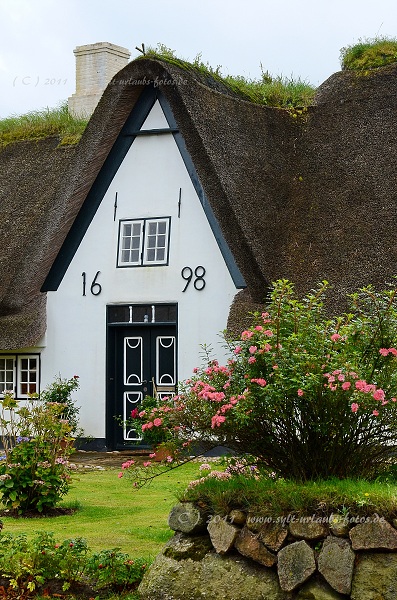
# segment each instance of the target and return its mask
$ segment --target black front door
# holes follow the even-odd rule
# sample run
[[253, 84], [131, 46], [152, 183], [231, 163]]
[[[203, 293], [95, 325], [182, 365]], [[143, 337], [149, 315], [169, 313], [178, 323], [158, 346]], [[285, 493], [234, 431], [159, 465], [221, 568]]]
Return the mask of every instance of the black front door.
[[135, 430], [119, 423], [129, 417], [133, 409], [139, 407], [145, 395], [168, 395], [175, 391], [176, 379], [176, 326], [169, 324], [146, 323], [138, 325], [129, 325], [111, 328], [109, 333], [108, 346], [108, 419], [109, 445], [116, 448], [129, 447], [139, 445], [141, 439]]

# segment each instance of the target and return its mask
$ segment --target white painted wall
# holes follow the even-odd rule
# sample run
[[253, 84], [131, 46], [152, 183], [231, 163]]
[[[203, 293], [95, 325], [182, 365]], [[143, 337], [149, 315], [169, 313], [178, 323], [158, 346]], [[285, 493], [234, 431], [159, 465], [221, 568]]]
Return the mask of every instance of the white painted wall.
[[[224, 360], [225, 354], [219, 334], [225, 329], [230, 305], [237, 291], [234, 285], [174, 140], [172, 134], [137, 137], [131, 147], [108, 189], [100, 206], [57, 291], [47, 293], [48, 323], [47, 332], [42, 344], [42, 387], [51, 382], [58, 373], [66, 378], [79, 374], [81, 387], [75, 397], [80, 407], [81, 424], [87, 434], [96, 437], [105, 437], [106, 314], [106, 305], [113, 303], [178, 303], [178, 379], [188, 378], [194, 367], [200, 364], [200, 345], [204, 343], [212, 345], [217, 359]], [[171, 216], [170, 256], [168, 266], [116, 268], [119, 219]], [[186, 292], [181, 293], [186, 283], [181, 276], [182, 267], [189, 266], [193, 269], [202, 264], [206, 270], [204, 291], [196, 291], [191, 283]], [[157, 102], [143, 127], [168, 127], [161, 107]], [[98, 270], [102, 293], [95, 297], [89, 291], [89, 286]], [[87, 273], [87, 296], [82, 296], [82, 271]], [[118, 195], [117, 215], [114, 222], [114, 203], [116, 191]], [[181, 213], [178, 219], [179, 188], [182, 192]]]

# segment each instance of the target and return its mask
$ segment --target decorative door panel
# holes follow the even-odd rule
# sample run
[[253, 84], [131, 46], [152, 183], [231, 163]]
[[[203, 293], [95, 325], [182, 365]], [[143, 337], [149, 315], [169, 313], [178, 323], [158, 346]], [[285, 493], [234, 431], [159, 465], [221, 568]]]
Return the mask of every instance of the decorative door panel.
[[156, 336], [156, 385], [158, 389], [161, 386], [175, 386], [176, 382], [175, 378], [176, 374], [176, 340], [175, 336]]
[[[174, 395], [177, 381], [177, 369], [176, 360], [177, 354], [176, 325], [168, 325], [148, 323], [144, 325], [131, 326], [112, 329], [109, 339], [108, 371], [109, 375], [108, 404], [113, 401], [114, 407], [119, 423], [114, 432], [114, 447], [126, 447], [138, 444], [142, 441], [137, 431], [124, 424], [135, 408], [139, 409], [143, 399], [146, 395], [156, 395], [161, 398], [167, 396]], [[124, 422], [120, 426], [120, 419]]]
[[124, 337], [123, 363], [124, 371], [124, 385], [142, 385], [143, 377], [143, 337]]

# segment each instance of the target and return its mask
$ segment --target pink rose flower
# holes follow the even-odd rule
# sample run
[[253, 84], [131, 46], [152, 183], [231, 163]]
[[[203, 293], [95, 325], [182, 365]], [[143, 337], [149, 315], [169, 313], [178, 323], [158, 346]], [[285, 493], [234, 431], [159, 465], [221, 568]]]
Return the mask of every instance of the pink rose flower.
[[330, 339], [331, 339], [331, 341], [335, 342], [339, 340], [340, 338], [341, 340], [341, 335], [337, 333], [336, 333], [332, 335]]

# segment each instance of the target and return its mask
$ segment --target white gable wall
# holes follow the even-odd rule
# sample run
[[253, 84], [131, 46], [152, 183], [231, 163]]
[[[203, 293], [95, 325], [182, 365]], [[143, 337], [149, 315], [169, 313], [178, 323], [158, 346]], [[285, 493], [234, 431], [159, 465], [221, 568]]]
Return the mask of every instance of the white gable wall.
[[[136, 136], [107, 191], [57, 291], [47, 293], [48, 324], [42, 357], [42, 387], [52, 381], [57, 374], [66, 377], [80, 375], [80, 389], [76, 396], [80, 409], [81, 423], [87, 435], [101, 438], [105, 437], [106, 339], [106, 306], [110, 304], [178, 303], [178, 378], [183, 379], [190, 375], [193, 368], [201, 363], [201, 343], [212, 345], [216, 358], [223, 360], [225, 354], [219, 333], [225, 328], [230, 305], [237, 291], [217, 244], [172, 134]], [[146, 266], [117, 268], [117, 255], [119, 219], [171, 217], [169, 264], [165, 266]], [[205, 288], [201, 291], [195, 290], [193, 280], [184, 293], [186, 282], [181, 276], [181, 271], [185, 266], [194, 270], [198, 265], [205, 268]], [[169, 127], [158, 101], [141, 129]], [[99, 270], [97, 281], [102, 288], [99, 296], [90, 293], [90, 285]], [[82, 296], [83, 286], [82, 272], [86, 273], [86, 295]], [[116, 192], [117, 196], [116, 218], [114, 219]]]

